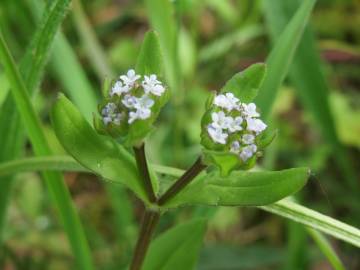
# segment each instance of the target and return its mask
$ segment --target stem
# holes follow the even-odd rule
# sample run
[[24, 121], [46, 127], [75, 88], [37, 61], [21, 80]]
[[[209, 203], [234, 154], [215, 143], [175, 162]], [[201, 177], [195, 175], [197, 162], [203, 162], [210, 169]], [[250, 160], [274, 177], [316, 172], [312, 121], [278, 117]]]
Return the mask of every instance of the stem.
[[186, 186], [201, 172], [208, 166], [204, 164], [203, 165], [202, 159], [203, 158], [199, 157], [190, 169], [187, 170], [170, 188], [162, 195], [158, 201], [159, 206], [163, 205], [172, 198], [176, 195]]
[[142, 266], [144, 260], [150, 243], [150, 241], [160, 217], [160, 213], [155, 211], [146, 209], [144, 213], [141, 228], [140, 234], [137, 242], [133, 258], [131, 263], [130, 270], [140, 270]]
[[145, 154], [145, 147], [143, 142], [139, 147], [135, 146], [133, 147], [137, 164], [139, 170], [143, 177], [146, 191], [150, 202], [154, 203], [157, 199], [154, 192], [149, 172]]

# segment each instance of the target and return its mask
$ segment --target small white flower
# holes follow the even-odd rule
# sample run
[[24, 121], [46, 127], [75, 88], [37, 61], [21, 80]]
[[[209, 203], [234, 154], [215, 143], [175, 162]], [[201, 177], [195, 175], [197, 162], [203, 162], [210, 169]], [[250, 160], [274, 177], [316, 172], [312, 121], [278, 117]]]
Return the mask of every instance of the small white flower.
[[113, 103], [109, 103], [102, 109], [101, 113], [103, 117], [102, 119], [104, 124], [107, 125], [111, 123], [113, 123], [117, 125], [120, 125], [120, 123], [122, 116], [118, 111], [116, 105]]
[[228, 128], [230, 132], [242, 131], [241, 130], [243, 129], [241, 125], [243, 121], [243, 118], [240, 116], [236, 117], [234, 118], [236, 119], [231, 118], [231, 121]]
[[139, 100], [135, 97], [128, 94], [129, 95], [125, 95], [121, 102], [128, 108], [130, 109], [135, 108], [135, 105], [138, 101]]
[[245, 162], [254, 155], [254, 152], [255, 154], [257, 150], [257, 146], [253, 144], [247, 146], [242, 149], [240, 155], [239, 155], [241, 159]]
[[158, 79], [157, 81], [157, 77], [155, 74], [151, 74], [153, 75], [147, 76], [145, 74], [142, 84], [144, 91], [147, 94], [151, 93], [157, 96], [161, 96], [164, 93], [165, 89], [161, 82]]
[[263, 121], [259, 119], [247, 118], [247, 130], [255, 132], [257, 134], [261, 133], [263, 131], [267, 128], [267, 126]]
[[240, 145], [239, 141], [234, 141], [231, 145], [230, 151], [234, 153], [238, 153], [240, 149]]
[[124, 84], [120, 81], [117, 81], [112, 88], [110, 94], [110, 96], [116, 95], [120, 96], [123, 93], [128, 93], [126, 92], [130, 91], [130, 87], [129, 86]]
[[222, 144], [226, 144], [226, 139], [227, 141], [228, 134], [222, 132], [222, 129], [216, 128], [211, 125], [209, 125], [208, 128], [208, 132], [210, 136], [214, 142]]
[[255, 136], [251, 134], [244, 134], [242, 137], [242, 142], [247, 145], [252, 144], [253, 144], [255, 140]]
[[120, 78], [123, 82], [126, 85], [130, 88], [132, 88], [137, 80], [140, 78], [141, 78], [141, 76], [136, 74], [134, 69], [129, 69], [126, 75], [121, 75]]
[[134, 112], [130, 112], [129, 114], [129, 118], [128, 123], [130, 124], [134, 122], [135, 120], [140, 119], [144, 120], [150, 117], [151, 115], [151, 109], [150, 109], [154, 104], [155, 103], [154, 100], [153, 100], [146, 95], [143, 95], [143, 96], [139, 98], [135, 98], [136, 100], [137, 101], [133, 103], [133, 108], [137, 110]]
[[213, 121], [212, 125], [214, 128], [221, 129], [228, 129], [230, 125], [233, 121], [234, 120], [230, 117], [227, 117], [223, 111], [219, 111], [221, 112], [213, 112], [211, 116], [212, 116], [212, 121]]
[[229, 111], [238, 108], [239, 104], [239, 99], [235, 97], [232, 93], [227, 93], [225, 94], [221, 94], [216, 96], [214, 100], [214, 104], [219, 107], [223, 108]]
[[244, 110], [244, 115], [247, 117], [252, 118], [259, 117], [260, 115], [256, 110], [256, 105], [254, 103], [244, 104], [243, 102], [242, 106]]

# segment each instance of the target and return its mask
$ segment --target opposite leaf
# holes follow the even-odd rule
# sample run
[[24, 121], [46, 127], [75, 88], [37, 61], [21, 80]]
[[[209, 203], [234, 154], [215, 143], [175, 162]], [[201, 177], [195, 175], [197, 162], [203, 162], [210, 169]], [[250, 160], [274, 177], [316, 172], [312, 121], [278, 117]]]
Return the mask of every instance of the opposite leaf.
[[143, 270], [189, 270], [194, 269], [196, 263], [206, 230], [206, 219], [200, 219], [192, 221], [174, 227], [158, 237], [150, 246], [149, 251], [145, 259]]
[[[110, 138], [98, 135], [92, 128], [72, 103], [64, 96], [60, 95], [52, 111], [52, 121], [55, 132], [59, 140], [68, 153], [74, 157], [80, 164], [107, 180], [126, 185], [129, 188], [143, 201], [147, 202], [147, 198], [144, 186], [139, 176], [135, 162], [132, 156], [123, 148]], [[152, 177], [154, 190], [157, 191], [157, 182], [155, 177]]]
[[199, 177], [165, 205], [163, 206], [168, 208], [176, 207], [188, 204], [195, 204], [217, 206], [259, 206], [273, 203], [299, 191], [306, 184], [309, 174], [309, 168], [293, 168], [281, 171], [274, 171], [254, 172], [238, 171], [233, 173], [226, 177], [221, 177], [218, 172], [211, 173], [207, 175]]
[[266, 73], [266, 65], [262, 63], [258, 63], [251, 66], [243, 71], [236, 74], [229, 80], [221, 90], [221, 92], [230, 92], [232, 93], [243, 102], [248, 103], [254, 100], [258, 93], [258, 91], [261, 85]]
[[140, 74], [154, 74], [161, 75], [163, 71], [163, 60], [159, 41], [158, 36], [154, 31], [151, 31], [146, 33], [141, 49], [140, 53], [137, 60], [136, 68], [136, 72]]

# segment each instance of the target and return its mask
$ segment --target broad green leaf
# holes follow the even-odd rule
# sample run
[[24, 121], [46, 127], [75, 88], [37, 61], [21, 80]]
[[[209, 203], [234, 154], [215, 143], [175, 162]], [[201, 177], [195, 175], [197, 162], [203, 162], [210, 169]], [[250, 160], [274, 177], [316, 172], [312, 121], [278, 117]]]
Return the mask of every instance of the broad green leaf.
[[198, 219], [177, 226], [169, 230], [154, 240], [150, 246], [150, 247], [144, 262], [143, 270], [181, 270], [194, 269], [195, 267], [202, 244], [204, 235], [206, 231], [206, 219]]
[[162, 55], [158, 38], [157, 34], [153, 31], [149, 31], [145, 36], [143, 42], [137, 61], [136, 69], [137, 73], [145, 75], [156, 74], [157, 76], [161, 76], [163, 71], [163, 62]]
[[334, 237], [342, 240], [351, 244], [355, 246], [360, 247], [360, 230], [356, 228], [332, 218], [288, 200], [282, 200], [271, 205], [265, 206], [261, 206], [260, 208], [267, 211], [275, 214], [289, 219], [307, 226]]
[[[316, 47], [314, 35], [309, 25], [305, 30], [302, 38], [300, 42], [289, 71], [289, 77], [306, 109], [310, 111], [316, 122], [316, 126], [320, 129], [324, 137], [332, 147], [335, 154], [334, 156], [346, 179], [351, 187], [358, 189], [357, 179], [355, 175], [354, 170], [351, 166], [346, 152], [340, 144], [335, 128], [334, 120], [329, 105], [329, 90], [322, 69], [322, 65], [319, 54]], [[280, 1], [275, 5], [270, 1], [263, 1], [265, 17], [270, 28], [271, 37], [273, 41], [277, 40], [280, 36], [287, 23], [302, 1], [301, 0], [289, 1]]]
[[221, 90], [221, 92], [231, 92], [241, 100], [241, 102], [249, 103], [257, 96], [258, 92], [266, 73], [266, 65], [261, 63], [255, 64], [243, 71], [238, 73], [231, 78], [225, 85]]
[[281, 171], [268, 171], [260, 172], [238, 171], [232, 173], [226, 177], [221, 177], [218, 172], [215, 172], [199, 177], [164, 206], [169, 208], [189, 204], [211, 205], [216, 206], [259, 206], [273, 203], [290, 195], [300, 190], [306, 184], [309, 174], [309, 168], [294, 168]]
[[[3, 38], [0, 32], [0, 60], [4, 67], [5, 73], [11, 86], [11, 92], [15, 102], [18, 111], [31, 141], [33, 149], [36, 155], [41, 156], [51, 155], [50, 149], [47, 143], [45, 135], [42, 129], [40, 121], [31, 103], [28, 91], [11, 55]], [[60, 213], [61, 219], [66, 230], [75, 256], [78, 267], [82, 269], [93, 269], [90, 253], [84, 233], [78, 216], [71, 201], [71, 196], [63, 180], [62, 175], [54, 172], [44, 172], [43, 175], [45, 179], [51, 195]]]
[[[147, 201], [145, 189], [143, 182], [139, 176], [135, 162], [132, 156], [122, 147], [109, 137], [98, 135], [95, 131], [83, 117], [70, 101], [65, 96], [60, 95], [52, 111], [52, 120], [54, 129], [57, 136], [60, 141], [69, 154], [73, 156], [80, 164], [107, 180], [117, 183], [123, 184], [135, 192], [137, 196], [146, 202]], [[154, 190], [157, 191], [157, 182], [153, 174], [152, 178], [153, 182]]]
[[269, 115], [277, 93], [278, 88], [279, 88], [286, 76], [290, 65], [292, 61], [298, 45], [316, 0], [304, 0], [301, 6], [291, 20], [278, 39], [266, 62], [268, 67], [267, 74], [259, 91], [262, 93], [256, 97], [256, 103], [260, 108], [262, 112], [262, 116], [266, 119]]

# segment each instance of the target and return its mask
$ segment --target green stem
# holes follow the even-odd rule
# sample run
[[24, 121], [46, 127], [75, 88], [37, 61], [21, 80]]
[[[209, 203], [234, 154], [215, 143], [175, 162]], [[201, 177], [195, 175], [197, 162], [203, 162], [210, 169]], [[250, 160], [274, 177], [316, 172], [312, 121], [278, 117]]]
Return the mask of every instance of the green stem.
[[146, 209], [144, 213], [141, 228], [140, 234], [137, 242], [130, 268], [130, 270], [140, 270], [144, 261], [150, 242], [156, 226], [160, 218], [160, 213], [152, 210]]
[[160, 206], [163, 205], [172, 198], [176, 195], [185, 187], [201, 172], [208, 166], [202, 163], [202, 157], [199, 157], [190, 169], [187, 170], [159, 199], [158, 203]]
[[157, 199], [153, 189], [151, 180], [146, 159], [145, 152], [145, 146], [143, 142], [140, 146], [135, 146], [133, 147], [137, 164], [140, 173], [141, 173], [144, 180], [145, 188], [150, 202], [154, 203]]

